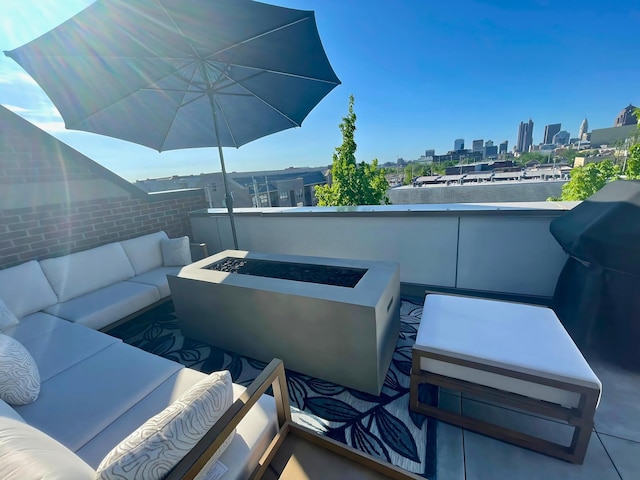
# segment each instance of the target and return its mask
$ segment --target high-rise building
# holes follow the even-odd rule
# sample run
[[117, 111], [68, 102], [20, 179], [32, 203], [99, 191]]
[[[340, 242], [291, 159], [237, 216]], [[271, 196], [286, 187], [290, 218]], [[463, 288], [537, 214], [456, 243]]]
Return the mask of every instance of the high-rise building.
[[433, 157], [435, 154], [435, 149], [426, 149], [425, 152], [425, 157]]
[[556, 145], [568, 145], [570, 141], [570, 133], [567, 131], [563, 130], [557, 133], [556, 133], [552, 139], [552, 143]]
[[636, 107], [630, 104], [622, 110], [618, 116], [615, 121], [615, 127], [618, 127], [628, 125], [637, 125], [638, 121], [634, 114]]
[[532, 141], [533, 128], [534, 124], [531, 118], [527, 123], [521, 122], [519, 128], [518, 135], [518, 139], [516, 147], [516, 151], [521, 153], [528, 152], [533, 142]]
[[504, 142], [500, 143], [499, 148], [499, 154], [504, 154], [508, 153], [508, 141], [505, 140]]
[[480, 140], [473, 140], [472, 145], [472, 151], [481, 152], [483, 151], [484, 144], [484, 140], [482, 139], [478, 139]]
[[578, 136], [581, 140], [588, 132], [588, 122], [586, 117], [585, 117], [581, 124], [579, 130], [579, 134]]
[[555, 134], [556, 135], [561, 129], [561, 124], [550, 124], [545, 126], [545, 128], [543, 140], [543, 144], [553, 144], [552, 140]]
[[604, 145], [612, 146], [624, 144], [627, 140], [637, 134], [637, 126], [632, 124], [633, 125], [626, 125], [601, 129], [593, 129], [590, 133], [590, 146], [594, 148], [600, 147]]
[[493, 145], [488, 145], [488, 141], [484, 146], [483, 151], [483, 158], [485, 159], [492, 158], [496, 158], [498, 155], [498, 147]]
[[491, 140], [487, 140], [485, 143], [485, 147], [490, 147], [494, 146], [494, 142]]
[[463, 150], [465, 149], [464, 144], [464, 139], [460, 138], [455, 140], [454, 141], [454, 151], [458, 151]]

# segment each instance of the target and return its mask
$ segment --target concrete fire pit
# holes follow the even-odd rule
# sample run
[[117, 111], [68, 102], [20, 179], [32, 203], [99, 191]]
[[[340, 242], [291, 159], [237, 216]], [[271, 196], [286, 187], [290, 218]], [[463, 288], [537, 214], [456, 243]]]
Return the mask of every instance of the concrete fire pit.
[[[182, 268], [178, 275], [168, 277], [176, 314], [183, 334], [215, 346], [264, 361], [277, 357], [283, 359], [286, 368], [375, 395], [380, 393], [399, 333], [399, 310], [400, 304], [399, 267], [396, 263], [273, 254], [228, 250]], [[270, 277], [273, 273], [294, 279]]]

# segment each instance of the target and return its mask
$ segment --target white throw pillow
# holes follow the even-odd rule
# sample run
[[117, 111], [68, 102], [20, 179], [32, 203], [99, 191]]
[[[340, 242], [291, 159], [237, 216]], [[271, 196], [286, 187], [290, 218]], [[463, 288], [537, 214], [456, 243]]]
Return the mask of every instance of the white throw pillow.
[[18, 324], [19, 322], [15, 315], [11, 312], [2, 299], [0, 299], [0, 332], [1, 332], [10, 327]]
[[183, 237], [163, 240], [161, 242], [161, 247], [163, 258], [164, 266], [184, 266], [192, 263], [189, 239], [187, 235]]
[[36, 400], [40, 391], [40, 378], [37, 366], [31, 355], [21, 343], [9, 336], [0, 333], [0, 398], [11, 405], [26, 405]]
[[[163, 478], [197, 443], [233, 403], [233, 391], [231, 375], [228, 371], [213, 373], [193, 386], [167, 408], [146, 422], [116, 446], [103, 460], [97, 469], [96, 478], [105, 480], [110, 479], [141, 479], [150, 480]], [[224, 452], [233, 439], [234, 431], [214, 455], [215, 459]]]

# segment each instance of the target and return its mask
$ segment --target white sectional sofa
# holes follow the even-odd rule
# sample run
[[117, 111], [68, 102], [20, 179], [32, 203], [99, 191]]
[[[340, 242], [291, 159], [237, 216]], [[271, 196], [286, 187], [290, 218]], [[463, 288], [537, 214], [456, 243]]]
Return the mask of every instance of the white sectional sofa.
[[[0, 333], [13, 338], [25, 347], [37, 365], [40, 379], [40, 391], [37, 400], [24, 405], [12, 406], [0, 400], [0, 478], [27, 479], [31, 478], [72, 479], [96, 478], [95, 470], [107, 453], [150, 418], [162, 411], [206, 375], [136, 348], [95, 329], [101, 328], [167, 296], [166, 274], [180, 268], [163, 266], [159, 240], [167, 238], [163, 232], [49, 260], [35, 261], [0, 271], [0, 297], [19, 322], [1, 329]], [[246, 478], [253, 470], [277, 431], [275, 399], [263, 395], [237, 427], [232, 441], [218, 460], [228, 468], [224, 480]], [[239, 399], [246, 388], [233, 384], [233, 400]]]
[[[19, 320], [32, 315], [51, 315], [95, 329], [100, 329], [151, 306], [168, 297], [170, 293], [166, 275], [179, 273], [180, 265], [165, 265], [162, 248], [163, 241], [170, 241], [165, 232], [161, 231], [129, 240], [113, 243], [60, 257], [29, 262], [0, 271], [0, 297]], [[188, 252], [188, 239], [184, 237]]]
[[[34, 359], [40, 372], [41, 384], [39, 397], [30, 404], [12, 407], [0, 401], [0, 477], [20, 479], [39, 478], [95, 478], [95, 470], [107, 453], [147, 420], [160, 412], [206, 375], [136, 348], [106, 334], [47, 315], [31, 315], [16, 326], [10, 327], [2, 332], [23, 344]], [[225, 480], [247, 478], [277, 432], [275, 400], [263, 395], [246, 418], [241, 421], [231, 443], [218, 460], [230, 470], [224, 476]], [[13, 449], [25, 470], [16, 471], [13, 477], [3, 470]], [[16, 418], [30, 426], [27, 433], [11, 434]], [[243, 386], [233, 384], [234, 401], [246, 390]], [[20, 438], [26, 437], [31, 448], [18, 445]], [[45, 446], [35, 443], [44, 439], [48, 442]], [[86, 472], [75, 477], [70, 472]]]

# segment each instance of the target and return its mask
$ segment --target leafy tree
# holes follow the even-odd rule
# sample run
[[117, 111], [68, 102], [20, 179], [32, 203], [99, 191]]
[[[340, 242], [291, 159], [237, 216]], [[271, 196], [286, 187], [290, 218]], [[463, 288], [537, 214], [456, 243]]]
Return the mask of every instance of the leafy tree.
[[575, 159], [576, 156], [582, 156], [582, 153], [580, 151], [573, 149], [565, 149], [562, 151], [557, 153], [556, 156], [557, 159], [566, 161], [569, 165], [573, 166]]
[[524, 166], [529, 162], [534, 160], [540, 163], [544, 163], [548, 161], [548, 156], [541, 153], [535, 152], [529, 152], [521, 154], [517, 159], [516, 157], [513, 162], [519, 165]]
[[[640, 143], [636, 143], [630, 147], [629, 151], [629, 155], [627, 159], [625, 173], [627, 179], [634, 180], [640, 180]], [[638, 120], [638, 124], [639, 136], [640, 134], [640, 108], [637, 108], [634, 112], [634, 114]]]
[[620, 174], [620, 169], [609, 160], [605, 160], [599, 163], [590, 163], [580, 167], [576, 167], [571, 170], [571, 179], [563, 186], [562, 191], [561, 200], [584, 200], [600, 190], [609, 181], [617, 179]]
[[355, 155], [357, 146], [354, 139], [356, 115], [353, 109], [354, 99], [352, 94], [349, 98], [348, 113], [339, 126], [342, 133], [343, 143], [335, 149], [331, 171], [332, 180], [331, 185], [316, 186], [315, 191], [319, 206], [348, 206], [390, 204], [387, 192], [389, 186], [383, 170], [378, 168], [377, 158], [369, 164], [363, 162], [357, 163]]
[[404, 185], [410, 185], [414, 178], [427, 175], [430, 175], [430, 167], [423, 164], [412, 163], [412, 164], [406, 166], [404, 170]]
[[640, 180], [640, 143], [631, 146], [629, 152], [629, 156], [627, 160], [626, 169], [625, 174], [627, 179], [634, 180]]
[[429, 175], [444, 175], [446, 172], [446, 162], [443, 163], [439, 162], [437, 163], [435, 162], [429, 165]]

